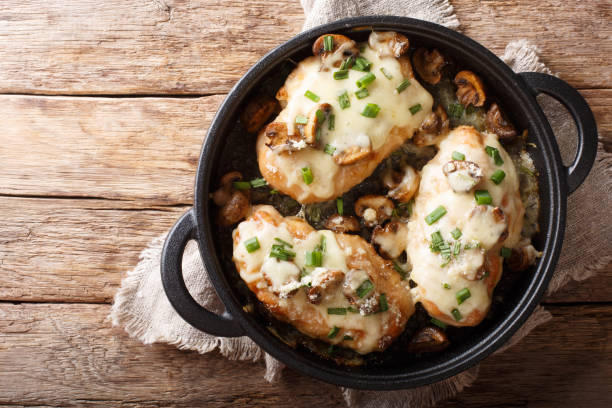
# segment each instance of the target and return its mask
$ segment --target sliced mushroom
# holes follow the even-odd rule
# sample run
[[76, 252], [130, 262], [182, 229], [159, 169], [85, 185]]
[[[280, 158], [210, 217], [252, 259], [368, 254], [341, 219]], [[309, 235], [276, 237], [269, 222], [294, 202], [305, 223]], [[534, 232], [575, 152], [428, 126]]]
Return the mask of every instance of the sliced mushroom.
[[512, 124], [506, 117], [497, 104], [498, 103], [492, 103], [487, 113], [486, 118], [486, 129], [490, 132], [495, 133], [501, 139], [509, 140], [513, 138], [517, 135], [517, 131]]
[[418, 130], [413, 137], [413, 142], [415, 145], [420, 147], [433, 145], [437, 143], [449, 132], [450, 126], [450, 122], [447, 114], [444, 108], [440, 105], [438, 105], [435, 110], [428, 114], [421, 124]]
[[462, 232], [467, 239], [474, 239], [479, 242], [481, 248], [487, 250], [499, 243], [504, 242], [508, 235], [508, 230], [507, 219], [504, 213], [499, 207], [495, 207], [488, 205], [478, 205], [472, 211]]
[[[359, 54], [359, 50], [354, 41], [344, 35], [336, 34], [324, 34], [317, 39], [313, 44], [312, 50], [314, 55], [321, 57], [321, 70], [327, 70], [332, 67], [339, 67], [344, 59], [350, 56], [356, 58]], [[331, 36], [333, 40], [333, 46], [331, 51], [325, 51], [325, 37], [329, 36]]]
[[316, 269], [322, 269], [322, 271], [313, 270], [313, 274], [316, 273], [311, 282], [311, 286], [307, 292], [307, 297], [310, 303], [315, 304], [319, 304], [325, 297], [333, 294], [338, 287], [342, 284], [345, 275], [343, 271], [318, 268]]
[[284, 108], [285, 108], [288, 102], [289, 97], [288, 92], [285, 86], [283, 85], [277, 92], [275, 96], [275, 97], [283, 109]]
[[530, 266], [534, 264], [539, 256], [542, 254], [534, 248], [531, 244], [529, 244], [517, 248], [513, 248], [510, 256], [507, 261], [508, 267], [513, 271], [519, 272], [526, 270]]
[[371, 227], [382, 224], [392, 216], [394, 205], [390, 199], [384, 196], [374, 195], [367, 195], [358, 199], [355, 204], [355, 213], [364, 220], [366, 226]]
[[390, 197], [403, 203], [406, 203], [410, 201], [418, 189], [420, 180], [419, 174], [410, 165], [404, 165], [401, 172], [396, 171], [390, 168], [385, 171], [382, 179], [383, 183], [389, 190], [387, 194]]
[[426, 326], [417, 332], [413, 337], [408, 347], [408, 351], [415, 353], [434, 352], [443, 350], [451, 344], [447, 337], [445, 332], [440, 328], [432, 326]]
[[342, 289], [343, 289], [343, 293], [351, 305], [356, 306], [360, 313], [364, 315], [375, 313], [379, 308], [378, 296], [376, 296], [376, 291], [366, 272], [360, 269], [350, 269], [346, 274]]
[[421, 78], [430, 84], [434, 85], [438, 83], [442, 76], [441, 72], [443, 68], [447, 63], [443, 55], [436, 49], [429, 51], [424, 48], [419, 48], [413, 53], [412, 60], [414, 67]]
[[359, 221], [355, 217], [336, 214], [332, 214], [324, 223], [325, 228], [339, 233], [358, 232], [360, 229]]
[[351, 146], [346, 149], [340, 152], [336, 152], [333, 156], [334, 161], [339, 165], [348, 165], [353, 164], [370, 156], [372, 153], [371, 147], [357, 146]]
[[303, 128], [304, 139], [307, 145], [313, 146], [317, 144], [320, 138], [320, 130], [323, 124], [328, 118], [332, 111], [332, 107], [329, 103], [324, 103], [316, 106], [312, 109], [309, 115], [307, 124]]
[[482, 180], [482, 170], [475, 162], [467, 161], [451, 160], [444, 165], [442, 169], [447, 178], [449, 184], [455, 193], [465, 193], [470, 191]]
[[387, 32], [372, 32], [369, 37], [368, 42], [371, 49], [377, 52], [377, 54], [380, 58], [387, 57], [393, 57], [398, 58], [407, 53], [409, 49], [409, 39], [403, 35], [393, 31], [389, 31]]
[[266, 145], [273, 150], [276, 150], [280, 152], [295, 151], [305, 148], [308, 145], [304, 139], [303, 130], [301, 126], [298, 130], [291, 135], [288, 134], [287, 124], [283, 122], [273, 122], [268, 124], [265, 130], [265, 133], [268, 139]]
[[471, 71], [465, 70], [459, 72], [455, 77], [454, 82], [457, 87], [456, 95], [460, 103], [465, 107], [471, 104], [476, 107], [483, 106], [486, 99], [484, 88], [484, 85], [479, 77]]
[[277, 101], [268, 95], [260, 94], [252, 98], [246, 106], [241, 115], [241, 121], [247, 132], [252, 133], [258, 132], [262, 128], [265, 123], [275, 111], [277, 107]]
[[380, 254], [387, 259], [391, 259], [398, 258], [407, 247], [408, 229], [405, 223], [396, 221], [392, 221], [387, 223], [384, 228], [380, 226], [376, 226], [373, 231], [371, 239], [371, 243], [378, 245]]
[[245, 218], [248, 214], [250, 210], [250, 195], [248, 190], [234, 190], [230, 198], [220, 209], [218, 215], [218, 221], [221, 226], [229, 226], [234, 224]]
[[226, 174], [221, 178], [220, 183], [221, 185], [219, 189], [212, 193], [211, 197], [217, 206], [222, 206], [227, 203], [230, 199], [234, 190], [233, 186], [233, 182], [242, 179], [242, 174], [237, 171], [233, 171]]

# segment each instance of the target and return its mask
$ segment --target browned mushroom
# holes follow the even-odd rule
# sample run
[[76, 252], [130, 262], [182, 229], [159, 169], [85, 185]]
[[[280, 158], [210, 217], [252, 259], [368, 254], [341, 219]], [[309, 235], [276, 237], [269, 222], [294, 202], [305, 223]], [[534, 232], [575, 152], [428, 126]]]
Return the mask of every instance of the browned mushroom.
[[487, 113], [486, 118], [486, 127], [487, 131], [494, 133], [501, 139], [509, 140], [513, 138], [517, 135], [517, 131], [512, 124], [506, 117], [497, 104], [498, 103], [492, 103]]
[[408, 38], [401, 34], [393, 31], [389, 31], [387, 32], [372, 32], [369, 37], [368, 42], [371, 49], [377, 52], [377, 53], [380, 58], [387, 57], [394, 57], [398, 58], [407, 53], [409, 49], [409, 42]]
[[418, 189], [420, 180], [419, 174], [409, 165], [404, 165], [401, 172], [396, 171], [390, 168], [383, 173], [382, 180], [383, 184], [389, 189], [387, 195], [392, 198], [401, 202], [406, 203], [410, 201]]
[[265, 123], [275, 111], [277, 107], [277, 101], [273, 98], [264, 94], [257, 94], [247, 104], [240, 117], [241, 121], [247, 132], [252, 133], [258, 132], [262, 128]]
[[221, 226], [229, 226], [234, 224], [245, 218], [248, 214], [250, 210], [250, 197], [249, 190], [235, 190], [228, 201], [220, 208], [218, 215], [218, 221]]
[[351, 216], [341, 215], [337, 214], [333, 214], [326, 220], [324, 225], [326, 229], [328, 229], [338, 233], [357, 232], [361, 229], [358, 221], [355, 217]]
[[436, 49], [429, 51], [424, 48], [419, 48], [413, 53], [412, 60], [414, 67], [421, 78], [430, 84], [434, 85], [438, 83], [442, 76], [441, 72], [443, 68], [447, 63], [443, 55]]
[[417, 332], [413, 337], [408, 347], [408, 351], [415, 353], [434, 352], [443, 350], [451, 344], [447, 337], [445, 332], [440, 328], [432, 326], [426, 326]]
[[421, 124], [418, 130], [413, 137], [413, 142], [415, 145], [420, 147], [433, 145], [437, 143], [449, 132], [450, 122], [447, 114], [444, 108], [440, 105], [438, 105], [435, 110], [427, 115]]
[[469, 161], [451, 160], [444, 165], [442, 169], [447, 178], [449, 184], [453, 191], [457, 193], [463, 193], [471, 191], [482, 179], [482, 170], [476, 163]]
[[[262, 276], [270, 291], [282, 298], [288, 298], [295, 295], [302, 285], [300, 277], [301, 275], [301, 271], [299, 267], [293, 263], [284, 261], [285, 263], [282, 274], [269, 273], [269, 269], [265, 267], [265, 263], [261, 269]], [[273, 260], [269, 258], [267, 261], [276, 264], [277, 260]]]
[[[312, 48], [313, 54], [321, 57], [321, 70], [327, 70], [331, 67], [339, 67], [344, 59], [350, 56], [356, 58], [359, 54], [359, 50], [355, 42], [346, 36], [338, 34], [324, 34], [315, 41]], [[333, 49], [329, 50], [325, 50], [325, 37], [331, 37], [332, 39], [331, 44]]]
[[355, 203], [355, 213], [364, 220], [366, 226], [371, 227], [382, 224], [392, 216], [394, 205], [390, 199], [384, 196], [374, 195], [367, 195], [358, 199]]
[[457, 87], [456, 95], [460, 103], [466, 108], [471, 104], [476, 107], [483, 106], [486, 99], [484, 88], [484, 85], [479, 77], [471, 71], [465, 70], [459, 72], [455, 77], [454, 82]]
[[302, 149], [306, 147], [306, 142], [304, 139], [303, 128], [299, 127], [292, 135], [288, 134], [287, 124], [283, 122], [273, 122], [268, 124], [265, 129], [265, 133], [268, 139], [266, 145], [271, 149], [281, 152], [294, 151]]
[[212, 193], [211, 197], [217, 206], [222, 206], [227, 203], [230, 199], [234, 190], [233, 186], [233, 182], [242, 179], [242, 174], [237, 171], [233, 171], [226, 174], [221, 178], [220, 182], [221, 186], [214, 192]]
[[[360, 269], [351, 269], [346, 273], [342, 289], [345, 297], [346, 297], [350, 304], [355, 306], [361, 314], [366, 315], [374, 313], [379, 310], [379, 298], [377, 295], [374, 287], [369, 279], [369, 277], [365, 271]], [[369, 281], [370, 285], [364, 286]]]
[[515, 248], [513, 248], [510, 256], [507, 260], [507, 263], [510, 270], [518, 272], [526, 270], [531, 265], [535, 264], [537, 258], [541, 254], [530, 244]]
[[414, 75], [412, 65], [409, 57], [405, 55], [403, 56], [402, 56], [397, 59], [400, 65], [400, 70], [404, 79], [410, 79], [414, 78]]
[[373, 231], [371, 239], [371, 243], [378, 245], [380, 254], [387, 259], [393, 259], [398, 257], [406, 250], [408, 234], [408, 229], [405, 223], [396, 221], [392, 221], [387, 223], [384, 228], [380, 226], [376, 226]]
[[307, 292], [307, 297], [310, 303], [315, 304], [319, 304], [324, 299], [326, 295], [330, 295], [334, 293], [337, 288], [342, 284], [345, 274], [339, 270], [331, 270], [329, 269], [318, 273], [314, 276], [311, 282], [311, 286]]
[[332, 111], [332, 107], [329, 103], [324, 103], [316, 106], [312, 109], [308, 117], [308, 121], [303, 129], [304, 139], [307, 145], [313, 146], [317, 144], [320, 138], [320, 130], [322, 125], [327, 119]]
[[370, 156], [372, 153], [371, 147], [355, 146], [351, 146], [346, 149], [342, 151], [334, 153], [333, 158], [335, 162], [339, 165], [348, 165], [353, 164], [357, 162]]

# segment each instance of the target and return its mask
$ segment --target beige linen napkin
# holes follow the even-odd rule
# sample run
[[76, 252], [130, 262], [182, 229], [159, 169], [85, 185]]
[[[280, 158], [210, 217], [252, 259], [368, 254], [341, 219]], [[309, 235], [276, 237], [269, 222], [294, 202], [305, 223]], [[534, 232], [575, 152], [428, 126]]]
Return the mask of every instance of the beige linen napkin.
[[[169, 303], [164, 293], [160, 277], [160, 256], [166, 234], [152, 241], [142, 253], [138, 265], [127, 273], [115, 298], [110, 317], [114, 325], [121, 326], [132, 336], [146, 344], [161, 342], [172, 344], [181, 349], [197, 350], [200, 354], [217, 350], [229, 359], [258, 361], [264, 359], [266, 364], [265, 380], [274, 381], [281, 375], [283, 365], [265, 353], [247, 337], [221, 338], [202, 333], [182, 320]], [[600, 146], [596, 163], [587, 180], [568, 200], [567, 229], [562, 254], [548, 292], [555, 291], [571, 280], [584, 280], [612, 261], [612, 256], [602, 257], [612, 239], [612, 223], [601, 223], [612, 204], [612, 157]], [[380, 14], [409, 16], [424, 19], [453, 28], [459, 28], [459, 23], [448, 1], [406, 0], [351, 1], [347, 0], [301, 0], [306, 16], [305, 29], [333, 20], [350, 16]], [[427, 386], [409, 390], [381, 392], [341, 389], [349, 407], [372, 407], [381, 408], [430, 406], [441, 400], [451, 397], [476, 381], [478, 370], [477, 366], [452, 378]], [[201, 262], [196, 243], [190, 241], [184, 254], [183, 271], [187, 287], [198, 302], [212, 311], [221, 312], [223, 307], [216, 295]], [[575, 151], [575, 126], [568, 112], [552, 98], [540, 95], [539, 100], [553, 128], [566, 164], [571, 160]], [[523, 40], [509, 43], [502, 58], [515, 72], [527, 71], [551, 72], [538, 60], [538, 49]], [[539, 306], [526, 323], [499, 352], [503, 351], [517, 342], [535, 327], [549, 320], [552, 316]]]

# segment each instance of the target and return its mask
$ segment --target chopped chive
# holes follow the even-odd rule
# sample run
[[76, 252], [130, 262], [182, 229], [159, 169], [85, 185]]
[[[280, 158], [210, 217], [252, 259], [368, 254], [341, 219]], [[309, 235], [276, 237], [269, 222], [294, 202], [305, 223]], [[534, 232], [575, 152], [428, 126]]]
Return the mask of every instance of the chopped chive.
[[334, 46], [334, 41], [333, 36], [329, 35], [328, 35], [324, 37], [324, 51], [332, 51]]
[[447, 211], [444, 206], [439, 205], [436, 209], [435, 209], [428, 215], [425, 218], [426, 224], [431, 225], [437, 221], [443, 216], [447, 213]]
[[340, 95], [339, 95], [338, 99], [341, 109], [345, 109], [349, 107], [350, 107], [350, 101], [348, 93], [345, 90], [345, 92]]
[[348, 72], [348, 70], [338, 70], [333, 73], [333, 79], [336, 80], [340, 80], [347, 79], [349, 75]]
[[389, 309], [387, 299], [385, 294], [384, 293], [380, 295], [379, 298], [380, 311], [383, 312], [387, 311]]
[[363, 88], [355, 92], [355, 97], [356, 95], [357, 99], [362, 99], [368, 96], [369, 96], [369, 92], [367, 88]]
[[354, 62], [354, 58], [353, 56], [349, 56], [344, 60], [343, 61], [340, 67], [340, 70], [347, 70], [351, 68]]
[[326, 236], [322, 234], [320, 243], [315, 249], [320, 251], [324, 253], [326, 250]]
[[343, 341], [350, 341], [354, 340], [353, 337], [352, 337], [348, 335], [344, 335], [343, 337]]
[[346, 315], [347, 313], [347, 308], [339, 307], [335, 307], [337, 308], [329, 308], [327, 309], [327, 313], [331, 315]]
[[452, 159], [455, 160], [461, 161], [465, 160], [465, 155], [462, 153], [457, 151], [453, 151], [452, 155]]
[[430, 250], [433, 252], [440, 252], [441, 248], [440, 248], [444, 243], [444, 241], [440, 231], [435, 232], [431, 234], [431, 239]]
[[451, 289], [451, 285], [447, 283], [444, 283], [443, 286], [444, 289]]
[[366, 59], [362, 57], [357, 57], [354, 64], [352, 68], [359, 71], [366, 72], [370, 70], [371, 62], [370, 62]]
[[380, 70], [386, 78], [390, 80], [393, 79], [393, 75], [387, 71], [384, 67], [381, 67]]
[[305, 167], [301, 169], [303, 180], [307, 185], [311, 184], [313, 181], [313, 175], [310, 168], [309, 167]]
[[336, 199], [337, 214], [338, 213], [339, 215], [343, 215], [344, 211], [344, 204], [342, 196]]
[[347, 309], [348, 312], [355, 313], [359, 313], [359, 310], [353, 307], [354, 306], [349, 306]]
[[408, 88], [411, 84], [410, 80], [406, 79], [405, 79], [396, 87], [396, 91], [399, 93], [403, 92], [404, 90]]
[[307, 124], [308, 122], [308, 117], [301, 115], [297, 115], [295, 118], [295, 123], [298, 124]]
[[443, 329], [446, 329], [447, 327], [447, 325], [443, 322], [435, 318], [431, 318], [431, 323]]
[[289, 243], [288, 242], [281, 239], [281, 238], [276, 237], [273, 239], [283, 245], [287, 246], [291, 248], [293, 248], [293, 245]]
[[295, 257], [296, 253], [288, 249], [287, 249], [282, 245], [277, 244], [273, 244], [269, 256], [281, 260], [289, 261]]
[[273, 194], [278, 194], [278, 191], [274, 189], [272, 189], [271, 191], [270, 189], [270, 194], [275, 195]]
[[495, 171], [491, 177], [491, 180], [497, 185], [498, 185], [502, 182], [505, 177], [506, 173], [503, 170], [499, 169]]
[[367, 295], [373, 290], [374, 286], [372, 282], [368, 279], [367, 279], [357, 288], [356, 292], [359, 298], [363, 298]]
[[320, 126], [316, 128], [315, 134], [315, 138], [317, 142], [320, 142], [321, 138], [322, 131]]
[[330, 131], [335, 129], [335, 114], [330, 114], [328, 118], [328, 130], [330, 130]]
[[333, 327], [328, 334], [327, 337], [331, 339], [332, 338], [333, 338], [339, 333], [340, 329], [339, 327], [335, 326], [333, 326]]
[[492, 158], [493, 158], [494, 162], [497, 166], [500, 166], [504, 164], [504, 162], [502, 158], [498, 149], [490, 146], [486, 146], [485, 149], [486, 153]]
[[321, 124], [325, 122], [326, 117], [322, 110], [318, 109], [317, 109], [315, 113], [316, 118], [318, 123]]
[[506, 247], [502, 247], [500, 250], [500, 256], [507, 259], [508, 258], [511, 256], [511, 249]]
[[336, 148], [330, 145], [331, 144], [326, 144], [324, 151], [326, 154], [333, 155], [336, 149]]
[[263, 178], [258, 178], [250, 181], [250, 183], [251, 187], [256, 188], [266, 186], [267, 184], [266, 180]]
[[448, 107], [448, 112], [449, 116], [459, 119], [463, 114], [464, 110], [463, 106], [459, 103], [454, 103]]
[[322, 253], [319, 251], [307, 251], [305, 255], [305, 261], [306, 266], [320, 267], [322, 264]]
[[401, 277], [402, 280], [406, 279], [407, 275], [406, 271], [395, 261], [393, 261], [393, 266], [394, 268], [398, 273]]
[[453, 244], [453, 254], [456, 258], [459, 255], [461, 247], [461, 243], [457, 241]]
[[492, 203], [492, 198], [488, 191], [486, 190], [476, 190], [474, 196], [475, 194], [475, 199], [478, 205], [487, 205]]
[[481, 244], [477, 241], [472, 241], [471, 243], [465, 244], [464, 249], [466, 250], [478, 248], [480, 245]]
[[462, 316], [458, 309], [453, 309], [451, 312], [451, 313], [453, 317], [456, 321], [460, 321], [462, 318]]
[[306, 97], [311, 100], [315, 102], [319, 102], [320, 98], [320, 97], [309, 90], [307, 90], [304, 95]]
[[422, 106], [419, 102], [419, 104], [414, 105], [409, 108], [410, 111], [412, 115], [414, 115], [418, 112], [422, 110]]
[[361, 114], [363, 116], [370, 118], [376, 118], [380, 110], [380, 108], [377, 104], [369, 103], [365, 106], [365, 107]]
[[468, 288], [464, 288], [462, 289], [456, 293], [456, 297], [458, 304], [461, 304], [466, 300], [471, 297], [471, 294]]
[[451, 230], [451, 235], [452, 235], [454, 239], [459, 239], [462, 235], [462, 233], [460, 229], [459, 228], [455, 228], [452, 232]]
[[368, 73], [356, 81], [356, 84], [358, 88], [362, 88], [366, 87], [376, 79], [376, 77], [372, 72], [368, 72]]
[[238, 190], [246, 190], [251, 188], [251, 183], [247, 181], [237, 181], [233, 182], [233, 187]]
[[246, 248], [248, 253], [251, 253], [259, 249], [260, 249], [260, 244], [256, 236], [245, 241], [244, 240], [244, 244]]

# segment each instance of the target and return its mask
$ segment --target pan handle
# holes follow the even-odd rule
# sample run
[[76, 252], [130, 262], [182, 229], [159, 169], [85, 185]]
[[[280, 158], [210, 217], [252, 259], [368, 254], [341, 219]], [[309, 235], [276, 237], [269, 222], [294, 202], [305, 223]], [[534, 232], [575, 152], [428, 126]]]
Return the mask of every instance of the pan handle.
[[518, 74], [532, 89], [534, 94], [544, 93], [554, 98], [563, 104], [571, 114], [576, 124], [578, 132], [578, 141], [577, 152], [571, 165], [565, 168], [567, 177], [568, 194], [573, 193], [583, 182], [593, 166], [597, 152], [598, 138], [597, 128], [594, 116], [587, 103], [580, 93], [564, 81], [552, 75], [534, 72], [524, 72]]
[[182, 259], [185, 248], [189, 240], [197, 238], [197, 224], [192, 207], [178, 220], [169, 233], [164, 245], [161, 262], [161, 276], [164, 289], [169, 301], [180, 316], [193, 327], [212, 335], [224, 337], [234, 337], [244, 335], [244, 330], [230, 314], [226, 312], [220, 315], [210, 312], [195, 301], [189, 292], [184, 281], [182, 271]]

